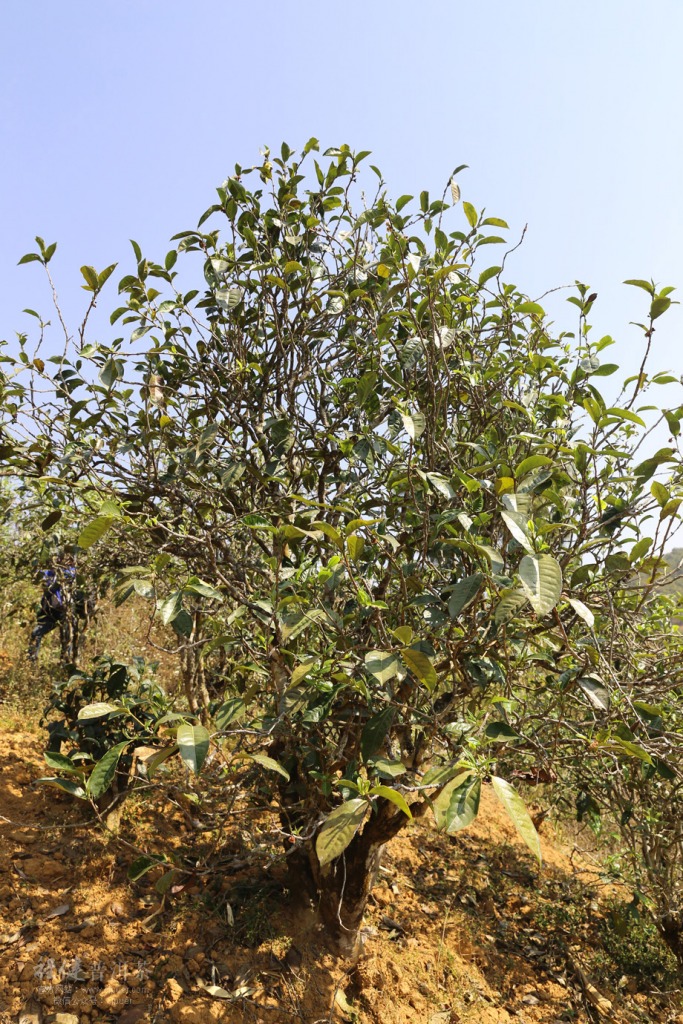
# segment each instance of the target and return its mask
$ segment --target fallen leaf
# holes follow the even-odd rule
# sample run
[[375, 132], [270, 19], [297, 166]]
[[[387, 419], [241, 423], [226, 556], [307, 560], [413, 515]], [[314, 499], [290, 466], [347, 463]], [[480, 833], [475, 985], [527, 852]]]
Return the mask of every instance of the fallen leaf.
[[19, 930], [12, 934], [6, 934], [0, 937], [0, 942], [4, 945], [9, 945], [17, 943], [23, 945], [27, 942], [29, 937], [38, 926], [34, 923], [30, 923], [21, 927]]
[[334, 1001], [336, 1005], [342, 1012], [345, 1016], [346, 1020], [352, 1021], [356, 1018], [357, 1014], [353, 1007], [350, 1004], [345, 994], [341, 989], [337, 989]]
[[71, 904], [62, 904], [46, 914], [43, 920], [47, 921], [56, 917], [63, 916], [71, 910]]
[[405, 933], [405, 928], [399, 923], [387, 915], [383, 915], [378, 925], [385, 930], [396, 931], [400, 933]]

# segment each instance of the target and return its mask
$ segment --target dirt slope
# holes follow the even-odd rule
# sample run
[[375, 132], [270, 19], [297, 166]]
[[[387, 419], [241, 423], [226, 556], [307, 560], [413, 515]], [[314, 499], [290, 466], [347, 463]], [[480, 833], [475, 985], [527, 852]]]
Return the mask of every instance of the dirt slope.
[[[547, 824], [541, 835], [545, 866], [540, 874], [490, 793], [484, 792], [482, 816], [470, 830], [453, 838], [441, 836], [426, 822], [416, 823], [389, 845], [367, 918], [364, 953], [356, 964], [335, 962], [324, 952], [313, 909], [295, 905], [282, 890], [282, 867], [266, 852], [273, 849], [268, 822], [222, 838], [213, 870], [199, 875], [163, 901], [153, 887], [160, 871], [131, 884], [125, 875], [133, 858], [162, 840], [187, 853], [197, 841], [187, 810], [130, 803], [117, 838], [84, 824], [87, 811], [53, 788], [33, 784], [44, 773], [39, 736], [19, 731], [0, 732], [0, 1022], [53, 1020], [58, 1024], [89, 1022], [211, 1024], [348, 1021], [360, 1024], [468, 1024], [546, 1024], [587, 1021], [683, 1021], [676, 996], [654, 998], [638, 991], [639, 983], [625, 976], [607, 987], [604, 980], [615, 965], [605, 964], [599, 941], [606, 913], [596, 868], [560, 845]], [[250, 865], [261, 864], [258, 877]]]

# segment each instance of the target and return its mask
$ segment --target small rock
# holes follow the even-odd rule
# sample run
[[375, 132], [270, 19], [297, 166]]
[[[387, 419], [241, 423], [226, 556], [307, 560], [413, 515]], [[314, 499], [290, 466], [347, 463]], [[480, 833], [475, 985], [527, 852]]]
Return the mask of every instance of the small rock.
[[50, 1021], [54, 1024], [79, 1024], [79, 1018], [77, 1015], [69, 1013], [58, 1012], [50, 1017]]
[[184, 995], [184, 991], [183, 989], [175, 978], [168, 978], [164, 987], [164, 995], [171, 1005], [173, 1005], [179, 1001]]
[[37, 841], [38, 837], [30, 832], [16, 831], [12, 833], [11, 832], [8, 838], [14, 842], [21, 845], [29, 845]]
[[50, 881], [62, 876], [65, 871], [64, 866], [53, 859], [32, 857], [23, 861], [22, 869], [27, 876], [36, 881]]
[[121, 901], [113, 901], [107, 905], [106, 911], [109, 916], [116, 918], [123, 918], [127, 916], [126, 908]]
[[147, 1013], [147, 1007], [142, 1005], [135, 1005], [127, 1008], [119, 1017], [116, 1024], [135, 1024], [143, 1016]]
[[78, 987], [70, 998], [69, 1004], [72, 1009], [82, 1014], [90, 1013], [93, 1008], [93, 1003], [87, 990]]
[[96, 1003], [99, 1009], [110, 1012], [120, 1012], [127, 1005], [129, 998], [128, 990], [126, 986], [116, 979], [111, 979], [96, 997]]

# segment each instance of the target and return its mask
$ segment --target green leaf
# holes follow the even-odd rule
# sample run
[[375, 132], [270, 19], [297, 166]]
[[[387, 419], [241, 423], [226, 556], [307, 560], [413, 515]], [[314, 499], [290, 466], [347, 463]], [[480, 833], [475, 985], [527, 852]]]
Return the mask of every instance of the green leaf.
[[520, 563], [519, 572], [520, 580], [532, 607], [538, 616], [546, 615], [554, 609], [561, 597], [562, 585], [562, 572], [559, 562], [550, 554], [531, 555], [524, 556]]
[[464, 777], [471, 774], [471, 770], [461, 762], [457, 762], [449, 764], [432, 766], [427, 771], [420, 781], [421, 787], [435, 787], [442, 786], [458, 775]]
[[153, 599], [155, 596], [155, 589], [153, 585], [149, 580], [141, 579], [137, 579], [133, 581], [133, 588], [135, 593], [147, 600]]
[[152, 868], [168, 862], [163, 857], [150, 855], [141, 855], [132, 862], [128, 870], [127, 876], [130, 881], [137, 881]]
[[122, 518], [121, 507], [115, 502], [111, 500], [106, 500], [101, 503], [98, 513], [99, 517]]
[[623, 281], [624, 284], [640, 288], [644, 290], [653, 297], [655, 293], [655, 287], [653, 283], [638, 279], [630, 279]]
[[248, 755], [249, 759], [270, 771], [278, 773], [288, 781], [290, 780], [290, 776], [286, 769], [275, 760], [267, 755], [260, 753], [257, 753]]
[[614, 417], [620, 420], [625, 420], [634, 423], [645, 428], [645, 421], [635, 413], [630, 410], [612, 407], [605, 410], [605, 417]]
[[390, 652], [374, 651], [370, 651], [365, 655], [364, 662], [365, 669], [381, 683], [384, 684], [397, 674], [399, 667], [399, 661], [396, 655]]
[[643, 747], [636, 743], [631, 741], [622, 739], [619, 737], [614, 737], [610, 745], [612, 749], [616, 748], [620, 750], [628, 756], [635, 758], [649, 764], [653, 764], [652, 757]]
[[330, 539], [339, 549], [343, 549], [343, 539], [339, 531], [330, 524], [320, 521], [316, 521], [311, 524], [312, 530], [316, 530], [321, 532]]
[[471, 227], [474, 228], [476, 227], [478, 220], [478, 216], [476, 210], [473, 205], [468, 202], [463, 202], [463, 209], [465, 213], [467, 219]]
[[655, 320], [665, 313], [671, 305], [672, 300], [665, 296], [658, 296], [651, 302], [650, 313], [651, 320]]
[[525, 301], [514, 307], [514, 314], [532, 314], [541, 317], [545, 317], [545, 309], [537, 303], [530, 301]]
[[50, 512], [48, 516], [43, 519], [40, 525], [42, 530], [46, 532], [60, 520], [63, 514], [61, 510], [57, 509]]
[[110, 358], [103, 365], [98, 375], [100, 381], [106, 389], [110, 389], [117, 379], [121, 376], [120, 367], [116, 359]]
[[437, 683], [437, 675], [433, 665], [429, 658], [424, 652], [410, 648], [404, 648], [401, 652], [401, 656], [405, 665], [409, 670], [418, 680], [426, 685], [429, 690], [433, 689]]
[[174, 867], [163, 874], [155, 883], [155, 889], [161, 896], [168, 892], [174, 880], [178, 878], [178, 872]]
[[479, 288], [485, 284], [492, 278], [496, 276], [501, 272], [502, 268], [498, 266], [492, 266], [483, 271], [479, 276], [478, 281]]
[[430, 485], [440, 494], [449, 499], [454, 498], [456, 493], [447, 477], [439, 473], [433, 472], [427, 472], [425, 475]]
[[503, 625], [515, 617], [520, 610], [528, 603], [528, 598], [526, 592], [520, 589], [514, 589], [507, 592], [501, 599], [497, 605], [494, 612], [494, 621], [497, 626]]
[[109, 749], [95, 766], [87, 781], [87, 791], [92, 799], [96, 800], [105, 793], [112, 783], [115, 777], [117, 767], [121, 754], [125, 748], [133, 740], [125, 740]]
[[199, 773], [208, 753], [209, 747], [209, 734], [204, 726], [184, 723], [178, 727], [176, 738], [181, 758], [186, 766], [195, 774]]
[[182, 610], [182, 591], [176, 591], [159, 604], [158, 609], [163, 624], [168, 625], [179, 615]]
[[292, 673], [289, 686], [292, 688], [296, 686], [308, 675], [311, 670], [318, 662], [318, 658], [311, 658], [297, 666]]
[[382, 785], [378, 785], [371, 788], [369, 792], [369, 796], [379, 796], [384, 798], [395, 804], [408, 818], [412, 819], [412, 814], [408, 805], [402, 794], [393, 788]]
[[104, 516], [100, 516], [89, 523], [82, 529], [78, 537], [77, 544], [82, 549], [87, 549], [104, 537], [111, 527], [114, 521], [112, 517]]
[[104, 716], [113, 712], [120, 711], [121, 708], [110, 703], [104, 702], [95, 702], [81, 708], [78, 714], [78, 721], [86, 721]]
[[670, 498], [670, 492], [665, 486], [658, 481], [653, 481], [650, 489], [653, 496], [660, 506], [660, 507], [664, 507], [664, 506]]
[[182, 607], [176, 616], [175, 615], [170, 624], [177, 636], [187, 638], [191, 636], [194, 624], [194, 620], [191, 614]]
[[646, 555], [652, 544], [652, 539], [648, 537], [643, 537], [634, 545], [629, 554], [629, 562], [633, 565]]
[[81, 273], [86, 282], [85, 289], [95, 292], [99, 291], [98, 275], [94, 268], [90, 266], [81, 266]]
[[360, 798], [354, 798], [342, 804], [333, 810], [324, 822], [316, 840], [316, 852], [320, 866], [323, 867], [340, 856], [349, 845], [360, 828], [367, 814], [369, 807], [367, 800]]
[[98, 276], [97, 280], [98, 290], [101, 290], [104, 285], [111, 275], [116, 268], [118, 264], [115, 263], [105, 268]]
[[406, 766], [400, 761], [393, 761], [386, 758], [376, 758], [368, 761], [368, 767], [372, 772], [392, 778], [398, 777], [406, 773]]
[[412, 641], [414, 634], [412, 627], [406, 625], [397, 627], [392, 634], [401, 644], [408, 646]]
[[592, 371], [592, 376], [605, 377], [610, 376], [619, 370], [620, 368], [618, 364], [603, 364], [596, 369]]
[[271, 530], [273, 529], [271, 522], [261, 514], [251, 513], [243, 517], [242, 522], [247, 526], [253, 528], [265, 528]]
[[450, 588], [450, 594], [448, 602], [449, 615], [454, 619], [458, 617], [472, 602], [480, 591], [484, 578], [481, 573], [475, 573], [460, 580]]
[[491, 780], [494, 791], [510, 817], [518, 833], [541, 865], [542, 859], [539, 836], [523, 801], [512, 785], [502, 778], [493, 776]]
[[660, 520], [676, 514], [683, 501], [683, 499], [670, 499], [662, 509], [660, 513]]
[[438, 828], [452, 834], [468, 826], [476, 817], [478, 813], [481, 793], [481, 778], [473, 777], [471, 771], [466, 771], [459, 774], [443, 787], [441, 791], [432, 802], [432, 808]]
[[362, 758], [366, 762], [375, 756], [380, 749], [389, 731], [395, 715], [395, 709], [389, 706], [371, 717], [366, 723], [362, 731], [360, 745]]
[[364, 551], [365, 543], [362, 537], [356, 534], [352, 534], [346, 538], [346, 543], [350, 558], [354, 563], [359, 561]]
[[538, 454], [524, 459], [518, 464], [514, 471], [515, 476], [518, 480], [522, 478], [533, 470], [542, 467], [553, 465], [553, 461], [549, 457]]
[[223, 731], [227, 729], [229, 725], [242, 719], [246, 713], [246, 705], [244, 700], [240, 697], [235, 697], [226, 701], [219, 707], [214, 716], [215, 723], [218, 730]]
[[86, 791], [82, 786], [71, 780], [66, 780], [56, 777], [45, 777], [36, 780], [36, 783], [50, 785], [60, 789], [70, 795], [80, 799], [87, 799]]
[[46, 751], [43, 755], [48, 766], [56, 770], [65, 771], [71, 773], [80, 771], [68, 756], [55, 752]]
[[188, 580], [183, 589], [186, 592], [202, 596], [212, 600], [223, 600], [223, 595], [219, 590], [208, 584], [193, 576]]
[[162, 748], [148, 758], [146, 758], [144, 763], [147, 771], [148, 778], [151, 779], [159, 766], [169, 758], [179, 751], [176, 743], [167, 747]]
[[484, 733], [485, 737], [492, 742], [506, 742], [512, 740], [521, 739], [520, 734], [517, 732], [505, 722], [501, 721], [488, 723]]

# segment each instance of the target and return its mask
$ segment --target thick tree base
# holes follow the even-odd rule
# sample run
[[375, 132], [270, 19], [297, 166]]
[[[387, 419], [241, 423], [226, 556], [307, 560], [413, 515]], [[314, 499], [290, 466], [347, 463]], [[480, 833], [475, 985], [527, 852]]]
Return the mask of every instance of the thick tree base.
[[360, 833], [356, 835], [343, 854], [330, 864], [321, 867], [316, 856], [314, 840], [289, 857], [290, 885], [293, 891], [310, 893], [317, 910], [323, 940], [333, 955], [346, 958], [356, 957], [360, 953], [362, 924], [370, 893], [377, 877], [384, 848], [389, 839], [393, 838], [409, 819], [389, 801], [383, 801]]

